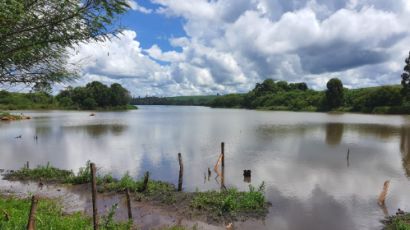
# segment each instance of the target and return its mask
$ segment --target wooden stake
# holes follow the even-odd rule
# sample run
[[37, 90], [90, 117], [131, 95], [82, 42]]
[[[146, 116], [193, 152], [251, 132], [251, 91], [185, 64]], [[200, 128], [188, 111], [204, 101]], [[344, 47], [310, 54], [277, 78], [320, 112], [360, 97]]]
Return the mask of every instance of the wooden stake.
[[97, 195], [96, 176], [96, 168], [94, 163], [90, 163], [91, 176], [92, 194], [93, 213], [93, 218], [94, 230], [98, 230], [98, 218], [97, 199]]
[[128, 217], [129, 221], [132, 221], [133, 217], [132, 216], [131, 201], [128, 187], [126, 190], [126, 193], [127, 205], [128, 213]]
[[148, 188], [149, 174], [148, 170], [145, 174], [144, 179], [143, 186], [141, 190], [141, 192], [145, 192]]
[[223, 141], [221, 144], [221, 150], [222, 160], [221, 158], [222, 164], [222, 168], [224, 168], [225, 164], [225, 159], [224, 155], [225, 151], [224, 153], [224, 148], [225, 146]]
[[31, 201], [31, 207], [29, 215], [28, 225], [27, 226], [27, 230], [35, 230], [35, 215], [37, 207], [38, 200], [37, 196], [33, 195]]
[[178, 153], [178, 159], [180, 168], [179, 173], [178, 187], [178, 191], [182, 191], [183, 177], [183, 165], [181, 153]]

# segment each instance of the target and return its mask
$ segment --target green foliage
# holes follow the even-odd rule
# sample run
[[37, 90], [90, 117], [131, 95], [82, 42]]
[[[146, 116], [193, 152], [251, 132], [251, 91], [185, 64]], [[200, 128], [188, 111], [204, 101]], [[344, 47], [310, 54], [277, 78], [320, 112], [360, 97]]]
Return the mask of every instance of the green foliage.
[[68, 48], [81, 42], [93, 40], [100, 41], [112, 37], [108, 35], [118, 32], [113, 25], [117, 15], [124, 13], [129, 7], [126, 0], [102, 0], [98, 1], [90, 0], [44, 0], [40, 1], [32, 0], [21, 1], [17, 0], [0, 0], [0, 51], [0, 84], [27, 83], [41, 84], [52, 82], [60, 82], [73, 77], [74, 70], [67, 68], [66, 59], [68, 55]]
[[349, 90], [344, 88], [340, 80], [336, 79], [332, 79], [327, 83], [328, 91], [317, 91], [308, 89], [305, 83], [289, 83], [282, 81], [274, 82], [270, 80], [266, 80], [260, 84], [256, 84], [255, 88], [246, 94], [229, 94], [215, 98], [209, 105], [213, 107], [258, 109], [267, 110], [315, 111], [326, 111], [338, 109], [339, 111], [390, 114], [410, 114], [410, 102], [406, 101], [401, 93], [402, 87], [397, 85], [393, 86], [389, 86], [373, 87]]
[[4, 110], [31, 109], [48, 109], [57, 108], [57, 104], [53, 96], [43, 92], [21, 93], [13, 93], [5, 91], [0, 91], [0, 109]]
[[126, 108], [131, 99], [129, 92], [118, 83], [114, 83], [109, 87], [99, 82], [95, 81], [90, 83], [89, 83], [84, 87], [79, 87], [73, 88], [69, 87], [59, 93], [56, 97], [57, 100], [60, 105], [67, 107], [93, 110], [94, 109], [119, 108]]
[[3, 110], [39, 109], [85, 109], [92, 110], [96, 109], [107, 110], [115, 110], [136, 109], [136, 107], [128, 104], [131, 99], [129, 92], [118, 83], [114, 83], [109, 87], [99, 82], [92, 82], [83, 87], [78, 87], [74, 88], [70, 87], [62, 91], [55, 97], [41, 90], [34, 90], [30, 93], [15, 93], [4, 91], [0, 91], [0, 109]]
[[60, 169], [53, 167], [48, 164], [45, 166], [38, 166], [37, 168], [33, 169], [23, 168], [19, 170], [6, 174], [4, 178], [6, 179], [13, 180], [31, 180], [38, 181], [53, 182], [57, 182], [62, 183], [68, 180], [74, 176], [72, 172], [70, 171]]
[[166, 97], [148, 97], [150, 96], [144, 97], [134, 98], [131, 100], [131, 104], [144, 105], [203, 105], [207, 105], [213, 100], [219, 96], [212, 95], [208, 95], [206, 96], [188, 96]]
[[[62, 207], [58, 205], [55, 200], [39, 199], [38, 208], [36, 214], [36, 225], [37, 229], [59, 229], [63, 230], [82, 229], [87, 230], [85, 229], [93, 230], [92, 219], [79, 212], [69, 215], [63, 214]], [[0, 211], [2, 215], [0, 219], [0, 229], [4, 230], [25, 229], [27, 225], [27, 221], [31, 203], [31, 199], [19, 199], [11, 197], [6, 197], [0, 196]], [[111, 221], [109, 227], [101, 224], [100, 228], [106, 230], [114, 229], [119, 230], [129, 230], [129, 223], [120, 223]], [[6, 220], [3, 215], [4, 213], [8, 213], [9, 220]]]
[[327, 83], [326, 100], [325, 105], [324, 105], [326, 109], [331, 110], [339, 107], [343, 105], [344, 95], [343, 85], [340, 79], [336, 78], [331, 78]]
[[229, 94], [227, 95], [218, 97], [213, 100], [210, 104], [213, 107], [240, 107], [243, 103], [244, 99], [243, 95], [237, 94]]
[[383, 229], [390, 230], [410, 230], [410, 214], [406, 213], [408, 214], [393, 216], [387, 218], [387, 221], [384, 221], [385, 225], [385, 228]]
[[406, 64], [404, 68], [404, 73], [400, 76], [402, 77], [401, 84], [403, 88], [402, 89], [402, 93], [404, 97], [405, 97], [407, 101], [410, 101], [410, 51], [409, 53], [409, 57], [406, 58], [405, 61]]

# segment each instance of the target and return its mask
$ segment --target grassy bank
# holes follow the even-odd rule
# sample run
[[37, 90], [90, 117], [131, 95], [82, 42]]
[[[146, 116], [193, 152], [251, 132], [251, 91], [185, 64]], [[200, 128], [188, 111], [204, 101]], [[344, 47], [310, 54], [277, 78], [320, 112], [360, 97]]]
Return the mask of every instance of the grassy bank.
[[[63, 214], [62, 207], [58, 205], [56, 201], [45, 199], [40, 199], [36, 214], [36, 225], [37, 229], [58, 229], [62, 230], [83, 229], [93, 229], [92, 220], [91, 218], [79, 212], [71, 214]], [[0, 210], [1, 214], [0, 223], [0, 229], [4, 230], [25, 229], [27, 225], [30, 207], [31, 203], [31, 199], [22, 199], [11, 197], [0, 196]], [[111, 216], [107, 215], [100, 220], [100, 229], [104, 229], [129, 230], [129, 223], [114, 222]]]
[[385, 224], [384, 229], [389, 230], [410, 230], [410, 213], [405, 213], [407, 214], [398, 215], [389, 217], [385, 220], [382, 222]]
[[[97, 175], [97, 188], [100, 193], [110, 192], [121, 193], [129, 189], [135, 201], [144, 201], [169, 209], [181, 215], [205, 220], [209, 222], [216, 222], [231, 221], [239, 219], [254, 218], [264, 217], [267, 213], [269, 205], [266, 200], [264, 194], [264, 186], [263, 184], [257, 188], [250, 186], [249, 191], [239, 191], [235, 188], [231, 188], [221, 191], [191, 192], [177, 192], [174, 185], [162, 181], [149, 180], [146, 190], [143, 190], [144, 186], [143, 179], [135, 180], [127, 173], [122, 178], [118, 179], [113, 178], [110, 174], [101, 174]], [[48, 165], [30, 169], [24, 168], [6, 174], [4, 178], [8, 180], [23, 180], [40, 181], [44, 183], [81, 184], [90, 183], [90, 171], [88, 166], [81, 168], [76, 175], [72, 171], [62, 170]]]

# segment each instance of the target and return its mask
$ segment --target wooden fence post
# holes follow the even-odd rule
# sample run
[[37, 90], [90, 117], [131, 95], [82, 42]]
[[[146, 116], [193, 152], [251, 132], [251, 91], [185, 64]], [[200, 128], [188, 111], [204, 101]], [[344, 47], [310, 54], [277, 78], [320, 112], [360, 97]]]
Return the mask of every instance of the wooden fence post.
[[179, 166], [180, 166], [179, 174], [178, 187], [178, 191], [182, 191], [183, 177], [183, 165], [181, 153], [178, 153]]
[[126, 190], [126, 193], [127, 204], [128, 212], [128, 217], [129, 221], [132, 221], [133, 219], [132, 215], [131, 202], [129, 191], [128, 187]]
[[31, 207], [30, 211], [29, 216], [27, 227], [27, 230], [35, 230], [35, 216], [38, 200], [37, 196], [33, 195], [31, 201]]
[[94, 230], [98, 230], [98, 219], [97, 200], [97, 195], [96, 176], [96, 167], [94, 163], [90, 163], [91, 178], [92, 192], [92, 196], [93, 214], [93, 220]]
[[225, 167], [224, 169], [225, 163], [225, 145], [223, 141], [221, 144], [221, 188], [224, 189], [225, 189], [224, 177]]
[[141, 192], [143, 192], [147, 191], [148, 187], [149, 176], [149, 172], [147, 171], [145, 174], [144, 179], [143, 186], [141, 190]]
[[223, 169], [225, 165], [225, 160], [224, 162], [225, 158], [225, 155], [224, 157], [225, 151], [224, 152], [225, 147], [224, 149], [225, 145], [223, 141], [221, 144], [221, 153], [222, 157], [221, 159], [222, 163], [221, 162], [222, 166]]

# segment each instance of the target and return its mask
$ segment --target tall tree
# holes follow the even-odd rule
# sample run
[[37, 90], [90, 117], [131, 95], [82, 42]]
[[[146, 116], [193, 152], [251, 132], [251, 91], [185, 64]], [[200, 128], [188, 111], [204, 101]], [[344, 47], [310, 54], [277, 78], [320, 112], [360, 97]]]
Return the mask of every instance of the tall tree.
[[343, 97], [344, 99], [343, 90], [343, 85], [341, 80], [337, 78], [331, 78], [327, 83], [326, 100], [326, 104], [328, 108], [329, 109], [333, 109], [339, 107], [343, 104]]
[[66, 68], [67, 48], [72, 47], [79, 43], [94, 40], [98, 41], [110, 38], [110, 34], [114, 34], [118, 32], [113, 25], [117, 16], [126, 11], [129, 7], [126, 0], [4, 0], [0, 0], [0, 84], [26, 83], [33, 84], [40, 82], [60, 82], [73, 77], [74, 69]]
[[405, 61], [406, 64], [404, 68], [404, 73], [401, 75], [402, 79], [401, 83], [403, 87], [402, 90], [403, 95], [408, 102], [410, 99], [410, 51], [409, 53], [409, 57], [406, 58]]

